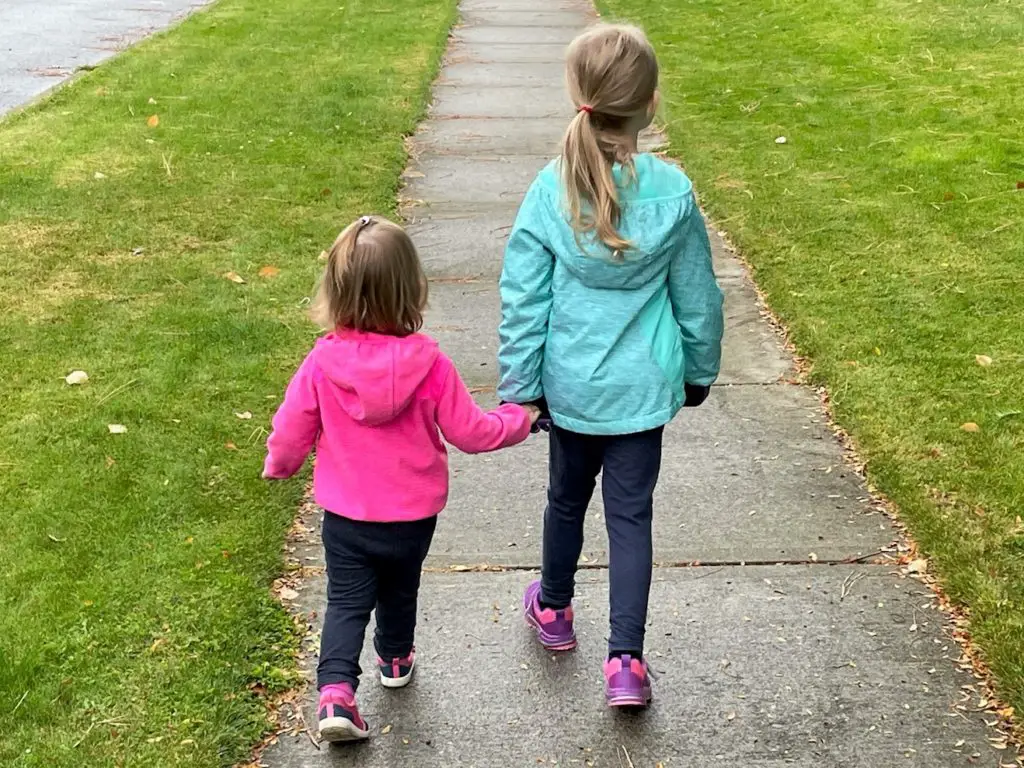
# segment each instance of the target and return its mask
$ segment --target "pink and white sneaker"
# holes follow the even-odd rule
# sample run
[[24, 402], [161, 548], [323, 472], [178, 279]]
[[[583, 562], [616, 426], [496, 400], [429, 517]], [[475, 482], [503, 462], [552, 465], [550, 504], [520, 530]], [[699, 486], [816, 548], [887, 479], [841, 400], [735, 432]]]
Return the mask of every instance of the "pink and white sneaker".
[[362, 740], [369, 737], [369, 727], [359, 714], [352, 685], [346, 683], [326, 685], [321, 689], [318, 708], [319, 730], [320, 740], [328, 742], [341, 742]]
[[380, 680], [382, 685], [387, 688], [402, 688], [409, 684], [412, 678], [415, 667], [415, 649], [412, 649], [406, 657], [394, 659], [387, 661], [378, 656], [377, 661], [380, 674]]

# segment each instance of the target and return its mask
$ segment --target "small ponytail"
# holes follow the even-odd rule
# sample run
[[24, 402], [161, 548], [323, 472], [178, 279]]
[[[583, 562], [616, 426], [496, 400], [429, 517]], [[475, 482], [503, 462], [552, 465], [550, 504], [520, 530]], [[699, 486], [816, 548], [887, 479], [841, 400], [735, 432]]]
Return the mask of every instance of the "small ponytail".
[[630, 140], [622, 131], [630, 119], [648, 109], [657, 88], [658, 68], [653, 49], [639, 28], [625, 26], [599, 25], [572, 41], [567, 54], [567, 83], [577, 111], [564, 136], [561, 154], [561, 171], [569, 220], [579, 244], [581, 234], [590, 232], [619, 257], [633, 246], [618, 231], [622, 210], [613, 170], [614, 163], [620, 164], [630, 179], [635, 173]]

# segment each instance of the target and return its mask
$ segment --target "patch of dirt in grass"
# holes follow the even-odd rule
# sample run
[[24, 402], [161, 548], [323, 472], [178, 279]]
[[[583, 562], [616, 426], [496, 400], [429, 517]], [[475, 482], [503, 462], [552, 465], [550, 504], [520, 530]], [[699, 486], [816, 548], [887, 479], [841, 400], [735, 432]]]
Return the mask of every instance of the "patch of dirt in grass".
[[63, 188], [88, 182], [99, 184], [113, 178], [127, 175], [137, 168], [137, 158], [125, 154], [115, 150], [107, 150], [99, 152], [87, 153], [66, 158], [63, 163], [54, 170], [53, 182], [56, 187]]
[[26, 220], [15, 220], [0, 225], [0, 242], [9, 247], [28, 252], [51, 246], [67, 235], [67, 227], [51, 224], [34, 223]]
[[38, 322], [51, 317], [63, 307], [73, 301], [83, 299], [106, 301], [119, 300], [115, 294], [93, 290], [80, 272], [69, 270], [61, 270], [23, 291], [9, 293], [0, 298], [0, 311], [21, 315], [31, 322]]

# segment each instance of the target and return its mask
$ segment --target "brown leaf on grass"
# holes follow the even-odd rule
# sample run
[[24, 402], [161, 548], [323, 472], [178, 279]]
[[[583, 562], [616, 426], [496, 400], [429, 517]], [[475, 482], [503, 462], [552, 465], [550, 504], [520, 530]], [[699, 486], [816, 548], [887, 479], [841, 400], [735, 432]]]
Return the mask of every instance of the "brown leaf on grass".
[[319, 254], [318, 260], [322, 261], [326, 261], [328, 258], [328, 252], [326, 251], [321, 251], [320, 256]]
[[236, 272], [230, 271], [223, 274], [223, 277], [228, 280], [238, 284], [243, 284], [247, 281]]
[[277, 266], [268, 265], [263, 267], [258, 271], [258, 275], [263, 278], [272, 278], [277, 276], [280, 274], [280, 270]]
[[116, 461], [111, 457], [106, 455], [105, 461], [105, 465], [107, 469], [109, 469], [116, 465]]
[[237, 451], [238, 449], [237, 445], [230, 441], [229, 441], [224, 444], [224, 448], [228, 450]]
[[968, 422], [961, 425], [960, 429], [965, 432], [974, 433], [980, 432], [980, 428], [979, 425], [973, 422]]
[[1024, 181], [1017, 181], [1016, 184], [1016, 189], [1020, 190], [1024, 189]]
[[299, 593], [295, 590], [289, 587], [282, 587], [279, 592], [279, 597], [283, 600], [293, 601], [299, 598]]
[[955, 194], [952, 192], [946, 192], [943, 196], [943, 200], [947, 202], [955, 199]]
[[910, 573], [925, 574], [928, 570], [928, 559], [920, 558], [910, 562], [907, 567], [907, 572]]
[[993, 362], [992, 358], [986, 355], [979, 354], [975, 356], [976, 363], [980, 366], [985, 367], [991, 366]]
[[150, 128], [154, 128], [158, 126], [160, 122], [160, 119], [158, 115], [155, 114], [150, 116], [147, 120], [147, 124]]

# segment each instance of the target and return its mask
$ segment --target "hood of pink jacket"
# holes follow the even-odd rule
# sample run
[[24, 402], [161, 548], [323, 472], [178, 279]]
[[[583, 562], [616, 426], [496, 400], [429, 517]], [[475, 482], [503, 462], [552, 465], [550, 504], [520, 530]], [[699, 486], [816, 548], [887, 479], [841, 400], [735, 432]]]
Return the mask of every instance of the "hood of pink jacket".
[[438, 345], [431, 338], [416, 334], [404, 338], [345, 330], [330, 334], [320, 339], [314, 349], [316, 365], [338, 389], [339, 403], [352, 419], [368, 425], [379, 425], [393, 420], [409, 405], [416, 391], [432, 369], [439, 355]]

